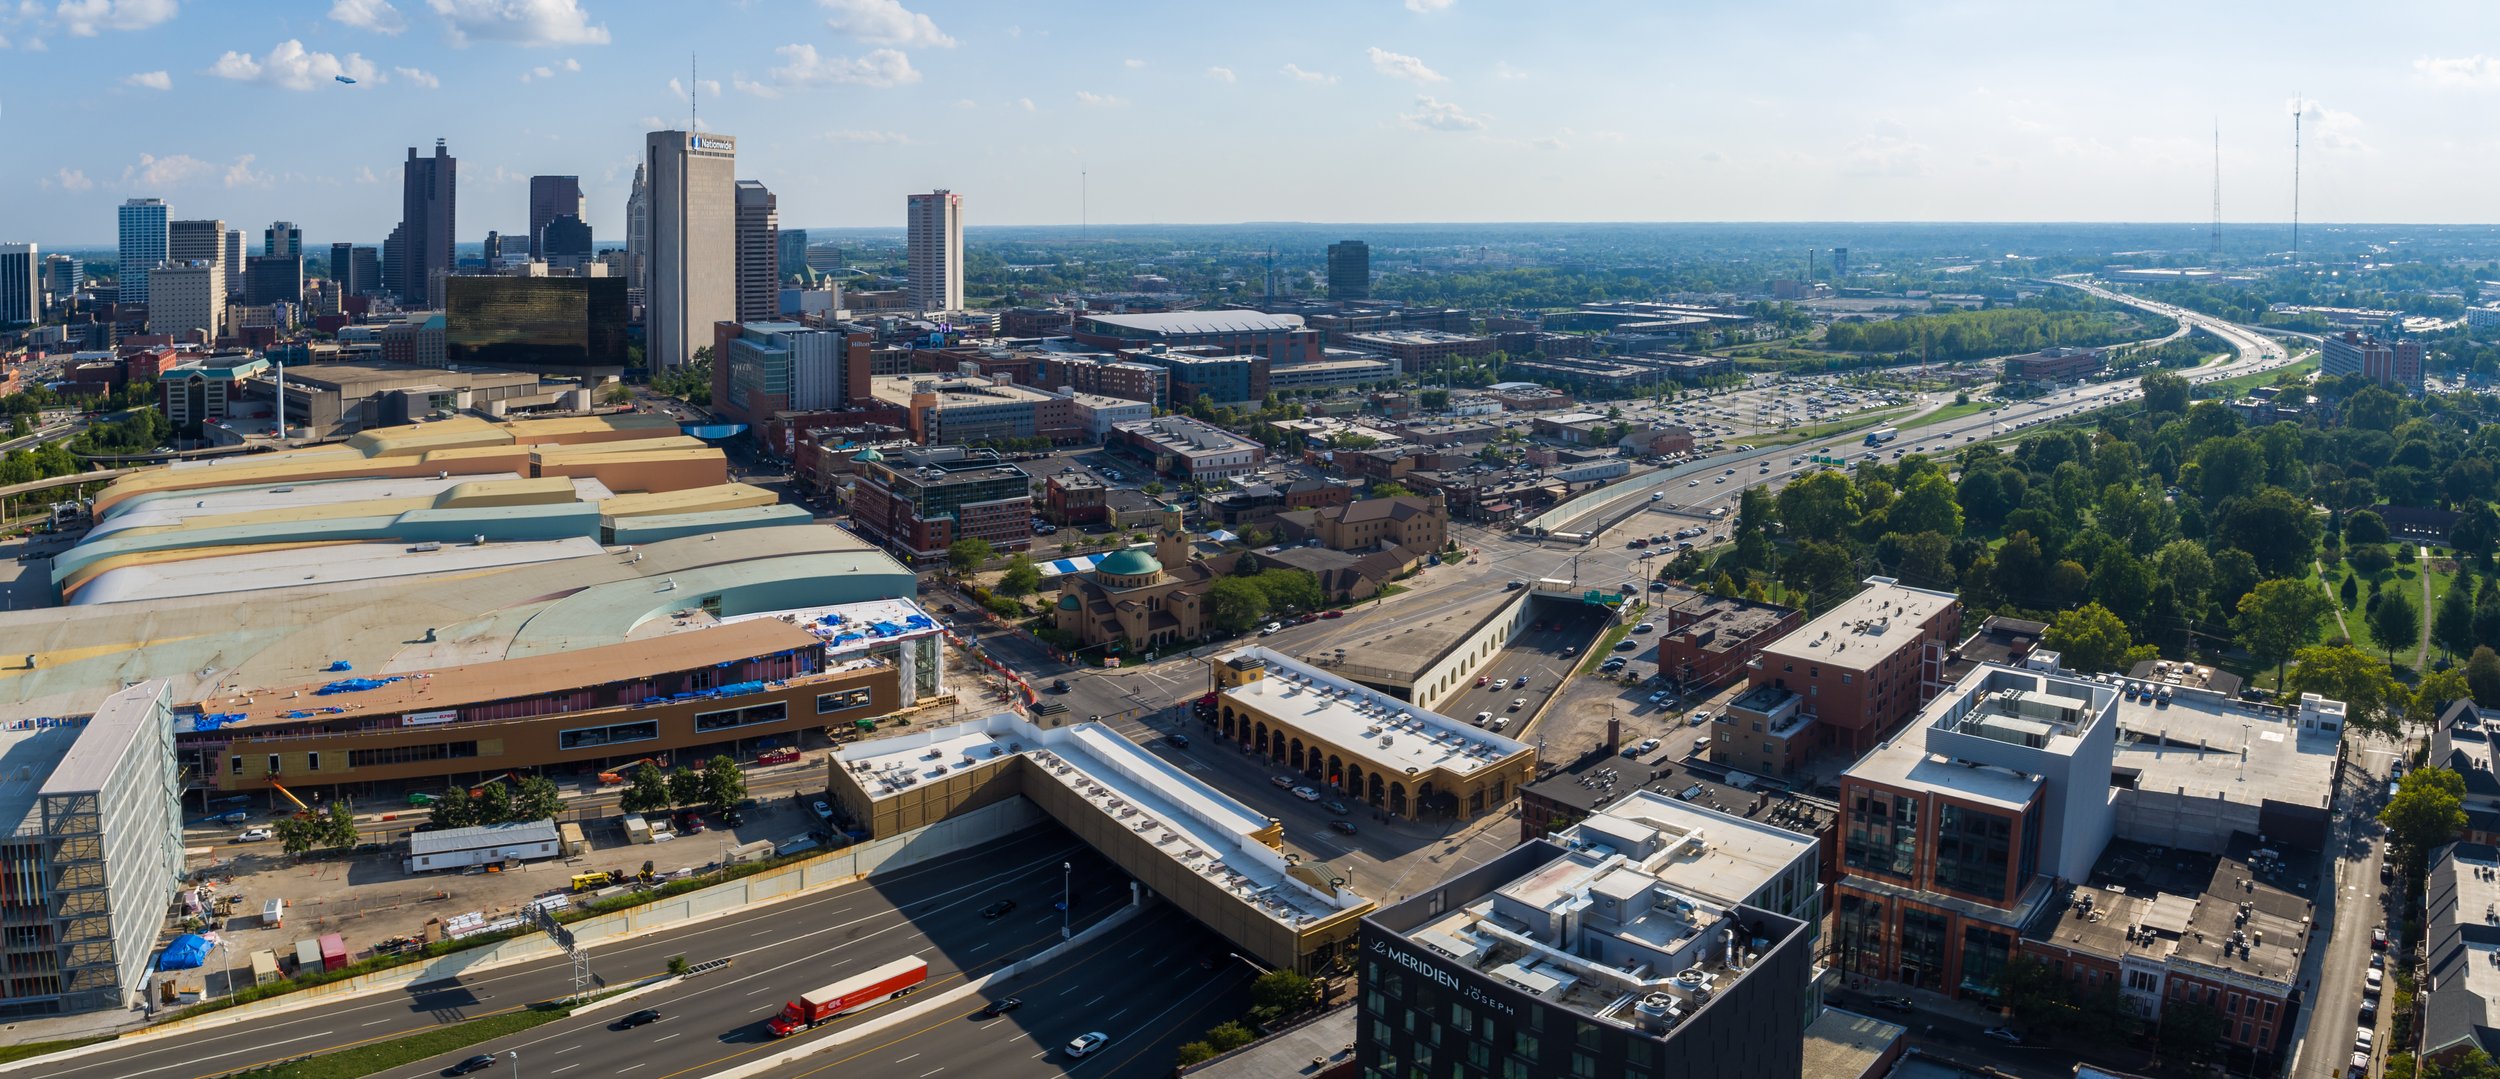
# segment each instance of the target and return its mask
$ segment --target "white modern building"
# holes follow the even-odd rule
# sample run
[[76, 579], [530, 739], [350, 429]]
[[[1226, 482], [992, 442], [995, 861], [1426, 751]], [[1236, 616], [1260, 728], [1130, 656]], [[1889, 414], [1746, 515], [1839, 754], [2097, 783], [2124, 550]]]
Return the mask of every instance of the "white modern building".
[[0, 782], [0, 936], [0, 958], [9, 975], [0, 981], [0, 1014], [12, 1017], [126, 1008], [142, 1000], [150, 963], [183, 867], [180, 810], [169, 683], [153, 679], [112, 693], [92, 715], [15, 721], [0, 731], [0, 755], [9, 765]]
[[1101, 443], [1118, 425], [1150, 421], [1154, 415], [1151, 403], [1090, 393], [1080, 393], [1063, 387], [1060, 392], [1071, 396], [1076, 416], [1087, 432], [1091, 442]]
[[149, 327], [158, 334], [203, 333], [211, 344], [221, 335], [227, 298], [227, 284], [222, 260], [192, 260], [178, 264], [167, 261], [151, 270], [152, 292]]
[[0, 325], [39, 322], [43, 309], [41, 279], [42, 258], [35, 243], [0, 243]]
[[150, 270], [167, 257], [168, 245], [169, 207], [159, 198], [134, 198], [125, 201], [118, 210], [118, 243], [119, 297], [122, 302], [143, 305], [150, 301]]
[[736, 142], [734, 136], [672, 130], [648, 133], [646, 143], [649, 257], [647, 261], [646, 312], [648, 363], [651, 371], [673, 370], [691, 361], [697, 349], [711, 345], [714, 323], [737, 318]]
[[912, 307], [923, 312], [960, 311], [964, 305], [962, 254], [962, 196], [941, 188], [929, 193], [908, 195], [907, 231], [909, 295]]

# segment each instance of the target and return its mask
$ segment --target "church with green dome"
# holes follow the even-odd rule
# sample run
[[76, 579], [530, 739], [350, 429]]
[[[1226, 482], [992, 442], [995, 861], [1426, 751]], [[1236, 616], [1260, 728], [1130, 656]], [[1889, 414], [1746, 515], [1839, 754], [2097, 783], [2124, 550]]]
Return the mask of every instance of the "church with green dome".
[[1212, 633], [1211, 587], [1242, 556], [1229, 553], [1205, 560], [1194, 555], [1179, 507], [1166, 505], [1161, 512], [1161, 522], [1152, 548], [1127, 548], [1102, 557], [1092, 570], [1066, 576], [1054, 613], [1054, 626], [1086, 647], [1117, 645], [1114, 651], [1153, 652], [1198, 641]]

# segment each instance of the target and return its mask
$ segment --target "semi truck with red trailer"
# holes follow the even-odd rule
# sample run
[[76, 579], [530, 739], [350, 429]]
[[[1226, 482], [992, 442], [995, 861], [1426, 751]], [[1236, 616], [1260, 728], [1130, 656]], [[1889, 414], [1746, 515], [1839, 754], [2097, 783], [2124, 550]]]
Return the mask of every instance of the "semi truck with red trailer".
[[808, 993], [786, 1003], [782, 1012], [766, 1022], [767, 1031], [775, 1037], [789, 1036], [853, 1011], [906, 996], [926, 981], [928, 964], [917, 956], [896, 960]]

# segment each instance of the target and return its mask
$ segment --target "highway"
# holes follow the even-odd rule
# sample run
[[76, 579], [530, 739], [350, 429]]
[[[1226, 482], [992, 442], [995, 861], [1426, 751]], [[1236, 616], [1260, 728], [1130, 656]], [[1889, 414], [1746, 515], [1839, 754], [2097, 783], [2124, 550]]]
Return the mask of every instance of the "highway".
[[[733, 965], [633, 1002], [669, 1013], [668, 1022], [619, 1036], [604, 1029], [626, 1006], [544, 1026], [506, 1040], [517, 1044], [574, 1034], [585, 1051], [565, 1053], [598, 1073], [638, 1072], [634, 1079], [709, 1073], [772, 1044], [759, 1025], [791, 997], [892, 959], [916, 954], [929, 961], [932, 989], [994, 969], [1058, 942], [1061, 863], [1073, 862], [1078, 930], [1129, 902], [1128, 878], [1106, 860], [1058, 828], [1045, 828], [827, 892], [592, 950], [592, 970], [611, 988], [663, 972], [671, 956], [685, 955], [692, 963], [730, 957]], [[571, 991], [572, 963], [557, 957], [190, 1034], [145, 1039], [44, 1069], [46, 1079], [186, 1079], [224, 1074], [264, 1062], [353, 1046], [565, 996]], [[1002, 898], [1017, 900], [1017, 910], [995, 920], [981, 918], [980, 909]], [[836, 1028], [830, 1024], [799, 1038], [822, 1037]], [[501, 1042], [462, 1052], [501, 1051]]]
[[[1070, 1074], [1138, 1079], [1170, 1075], [1177, 1046], [1201, 1038], [1207, 1028], [1246, 1014], [1257, 970], [1230, 954], [1230, 944], [1171, 907], [1156, 907], [1061, 963], [828, 1053], [806, 1058], [766, 1073], [784, 1079], [930, 1079], [942, 1075], [1003, 1079]], [[1104, 1032], [1112, 1040], [1085, 1058], [1068, 1057], [1066, 1043], [1086, 1032]], [[986, 1020], [978, 1014], [991, 999], [1020, 998], [1021, 1007]]]

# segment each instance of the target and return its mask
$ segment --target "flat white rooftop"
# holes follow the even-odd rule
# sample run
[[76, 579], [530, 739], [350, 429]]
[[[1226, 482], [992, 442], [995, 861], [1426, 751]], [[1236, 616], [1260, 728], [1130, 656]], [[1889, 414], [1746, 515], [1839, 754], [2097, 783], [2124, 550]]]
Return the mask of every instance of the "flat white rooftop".
[[1223, 694], [1355, 754], [1370, 771], [1413, 774], [1438, 769], [1463, 777], [1531, 750], [1524, 744], [1346, 680], [1265, 648], [1253, 646], [1218, 657], [1218, 663], [1251, 657], [1265, 662], [1266, 676]]
[[[192, 491], [162, 492], [136, 497], [114, 506], [86, 537], [89, 541], [132, 527], [181, 524], [186, 518], [396, 499], [432, 499], [451, 488], [467, 482], [522, 479], [517, 473], [501, 472], [434, 477], [354, 479], [248, 485]], [[576, 498], [588, 501], [605, 499], [613, 494], [594, 478], [575, 479]]]
[[1014, 713], [999, 713], [980, 719], [851, 744], [835, 756], [873, 798], [889, 797], [966, 769], [1020, 754], [1108, 816], [1124, 824], [1191, 871], [1213, 881], [1268, 918], [1298, 927], [1366, 902], [1347, 888], [1323, 889], [1290, 875], [1285, 855], [1256, 837], [1276, 823], [1097, 723], [1039, 729]]
[[827, 644], [830, 655], [864, 650], [872, 645], [893, 640], [929, 636], [943, 631], [939, 623], [913, 600], [896, 598], [763, 612], [720, 619], [722, 624], [769, 618], [800, 626]]
[[1901, 585], [1889, 578], [1871, 577], [1865, 589], [1787, 635], [1762, 646], [1764, 655], [1860, 670], [1870, 668], [1919, 636], [1920, 628], [1933, 616], [1958, 602], [1957, 594]]
[[1744, 902], [1814, 848], [1815, 839], [1786, 829], [1692, 805], [1664, 793], [1641, 788], [1588, 817], [1575, 831], [1586, 841], [1601, 841], [1613, 845], [1642, 840], [1659, 845], [1659, 856], [1643, 860], [1641, 868], [1673, 889], [1722, 903]]
[[1901, 789], [1937, 789], [2007, 810], [2018, 810], [2027, 805], [2043, 782], [2035, 776], [2023, 776], [2004, 768], [1955, 762], [1929, 751], [1923, 741], [1913, 736], [1920, 732], [1916, 727], [1877, 747], [1846, 770], [1846, 776]]
[[2117, 711], [2118, 729], [2112, 767], [2137, 771], [2137, 788], [2253, 804], [2265, 800], [2324, 807], [2331, 791], [2340, 730], [2303, 729], [2296, 713], [2262, 709], [2207, 691], [2176, 689], [2168, 701], [2122, 697]]

